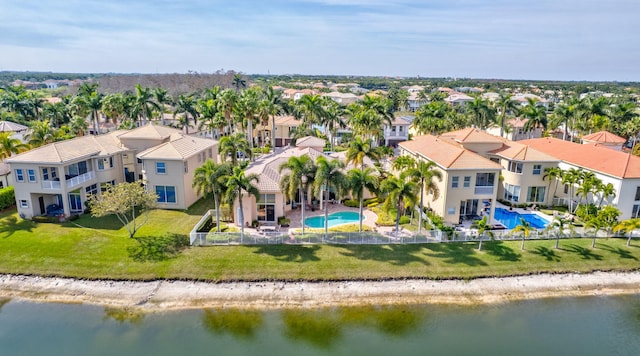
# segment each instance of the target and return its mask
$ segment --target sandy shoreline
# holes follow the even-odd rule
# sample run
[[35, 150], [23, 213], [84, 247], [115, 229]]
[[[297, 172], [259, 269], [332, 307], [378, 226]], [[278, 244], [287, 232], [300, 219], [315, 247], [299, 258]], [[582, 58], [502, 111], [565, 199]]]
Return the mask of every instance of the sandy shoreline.
[[359, 281], [331, 282], [240, 282], [218, 283], [187, 281], [162, 281], [142, 282], [120, 281], [94, 281], [14, 275], [0, 275], [0, 297], [42, 302], [81, 303], [123, 308], [135, 308], [147, 311], [198, 308], [252, 308], [263, 309], [286, 308], [305, 308], [365, 304], [428, 303], [463, 304], [497, 303], [515, 300], [552, 297], [630, 294], [640, 294], [640, 272], [595, 272], [588, 274], [547, 274], [513, 277], [472, 279], [468, 281], [456, 280], [437, 281], [433, 280]]

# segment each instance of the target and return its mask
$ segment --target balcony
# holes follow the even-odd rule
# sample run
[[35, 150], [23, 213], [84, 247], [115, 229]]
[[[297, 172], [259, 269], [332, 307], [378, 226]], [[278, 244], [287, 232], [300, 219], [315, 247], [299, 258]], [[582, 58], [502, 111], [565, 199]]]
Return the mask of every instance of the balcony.
[[478, 195], [493, 195], [494, 191], [494, 187], [492, 186], [476, 186], [475, 189], [475, 194]]
[[85, 182], [95, 179], [95, 172], [93, 171], [89, 171], [89, 172], [67, 179], [66, 182], [67, 189], [71, 189]]
[[47, 181], [43, 181], [41, 185], [44, 190], [61, 190], [61, 184], [59, 180], [57, 181], [45, 180]]

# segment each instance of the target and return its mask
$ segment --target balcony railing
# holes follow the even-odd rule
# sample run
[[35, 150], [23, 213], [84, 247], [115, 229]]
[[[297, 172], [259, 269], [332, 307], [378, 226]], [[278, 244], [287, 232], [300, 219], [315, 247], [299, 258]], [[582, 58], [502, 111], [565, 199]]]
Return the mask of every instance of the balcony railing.
[[53, 181], [47, 180], [42, 182], [42, 188], [46, 190], [59, 190], [61, 189], [61, 185], [60, 181]]
[[475, 189], [475, 194], [484, 195], [489, 195], [493, 194], [494, 190], [494, 187], [492, 186], [476, 186]]
[[88, 172], [71, 178], [66, 180], [67, 189], [70, 189], [83, 183], [91, 180], [95, 178], [95, 173], [94, 171], [90, 171]]

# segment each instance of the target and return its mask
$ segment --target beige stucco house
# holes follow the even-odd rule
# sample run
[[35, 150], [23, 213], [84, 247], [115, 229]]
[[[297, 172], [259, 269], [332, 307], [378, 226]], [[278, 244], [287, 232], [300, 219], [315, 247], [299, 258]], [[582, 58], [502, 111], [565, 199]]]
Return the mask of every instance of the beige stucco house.
[[[217, 141], [202, 139], [184, 135], [178, 130], [150, 124], [133, 130], [119, 130], [104, 135], [79, 137], [46, 145], [11, 157], [6, 160], [12, 172], [18, 213], [25, 218], [52, 213], [53, 204], [57, 205], [55, 215], [63, 214], [67, 216], [85, 211], [87, 198], [94, 194], [100, 194], [107, 186], [124, 182], [143, 181], [150, 190], [157, 192], [160, 187], [164, 187], [165, 195], [157, 198], [161, 207], [166, 208], [184, 209], [194, 202], [193, 197], [194, 193], [186, 189], [190, 181], [197, 160], [204, 157], [213, 158], [217, 156]], [[157, 162], [165, 162], [165, 175], [160, 178], [153, 175], [147, 175], [143, 168], [153, 165]], [[186, 174], [184, 169], [192, 166], [190, 173]]]

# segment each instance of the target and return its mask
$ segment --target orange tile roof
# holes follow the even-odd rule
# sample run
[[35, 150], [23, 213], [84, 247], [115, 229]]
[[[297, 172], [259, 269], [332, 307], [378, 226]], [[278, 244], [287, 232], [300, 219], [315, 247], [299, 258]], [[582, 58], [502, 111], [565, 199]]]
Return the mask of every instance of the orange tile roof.
[[505, 142], [501, 148], [490, 152], [496, 155], [502, 157], [512, 160], [535, 162], [557, 162], [560, 160], [553, 156], [526, 145], [511, 141], [505, 140]]
[[477, 128], [466, 128], [460, 130], [448, 132], [441, 135], [442, 137], [451, 138], [457, 142], [466, 143], [491, 143], [504, 142], [500, 137], [489, 134]]
[[624, 152], [612, 150], [598, 144], [586, 145], [579, 144], [554, 138], [545, 137], [545, 138], [532, 139], [519, 141], [521, 143], [558, 158], [568, 163], [587, 169], [620, 178], [640, 178], [640, 158]]
[[464, 148], [459, 144], [445, 137], [438, 137], [430, 135], [416, 136], [412, 141], [401, 142], [399, 145], [409, 151], [421, 155], [446, 169], [502, 169], [500, 165], [473, 152]]
[[622, 144], [626, 142], [626, 139], [607, 131], [601, 131], [588, 135], [583, 136], [582, 141], [590, 141], [604, 143], [617, 143]]

